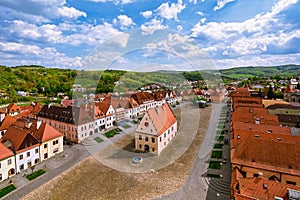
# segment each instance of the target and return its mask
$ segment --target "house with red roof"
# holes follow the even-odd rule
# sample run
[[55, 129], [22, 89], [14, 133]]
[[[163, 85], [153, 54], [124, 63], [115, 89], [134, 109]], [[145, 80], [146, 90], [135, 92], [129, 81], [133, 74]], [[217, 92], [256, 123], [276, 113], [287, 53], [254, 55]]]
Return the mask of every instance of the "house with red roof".
[[40, 160], [41, 162], [58, 154], [62, 152], [63, 152], [63, 134], [58, 131], [49, 125], [39, 120], [34, 120], [33, 123], [29, 129], [31, 133], [38, 141], [40, 145], [40, 150], [39, 148], [40, 156]]
[[[104, 101], [100, 102], [95, 102], [95, 107], [97, 107], [99, 111], [99, 113], [102, 113], [99, 119], [103, 120], [103, 116], [105, 120], [104, 123], [104, 127], [102, 124], [101, 128], [107, 129], [113, 126], [116, 119], [115, 111], [113, 107], [110, 102]], [[100, 124], [96, 124], [97, 128], [99, 125]], [[94, 122], [97, 123], [97, 122], [98, 121]]]
[[12, 176], [15, 175], [15, 164], [14, 153], [8, 148], [3, 144], [0, 141], [0, 182], [7, 179]]
[[32, 124], [32, 122], [28, 120], [24, 119], [24, 121], [18, 121], [8, 128], [7, 132], [4, 135], [1, 141], [4, 145], [14, 152], [15, 156], [15, 160], [14, 161], [16, 164], [16, 173], [17, 173], [28, 168], [33, 165], [37, 164], [40, 160], [39, 146], [40, 146], [36, 138], [32, 135], [28, 129], [29, 129]]
[[170, 142], [176, 136], [177, 132], [177, 121], [175, 117], [168, 104], [164, 104], [164, 105], [154, 108], [148, 110], [143, 117], [141, 121], [137, 127], [135, 134], [135, 146], [136, 150], [145, 152], [149, 152], [154, 153], [159, 155], [162, 151]]

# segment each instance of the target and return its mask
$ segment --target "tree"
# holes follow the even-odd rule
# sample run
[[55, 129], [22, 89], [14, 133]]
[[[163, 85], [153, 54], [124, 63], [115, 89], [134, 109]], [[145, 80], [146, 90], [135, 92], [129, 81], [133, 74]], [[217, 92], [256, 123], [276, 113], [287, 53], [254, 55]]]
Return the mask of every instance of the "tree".
[[274, 93], [273, 88], [270, 84], [269, 87], [267, 94], [268, 99], [270, 99], [274, 98]]

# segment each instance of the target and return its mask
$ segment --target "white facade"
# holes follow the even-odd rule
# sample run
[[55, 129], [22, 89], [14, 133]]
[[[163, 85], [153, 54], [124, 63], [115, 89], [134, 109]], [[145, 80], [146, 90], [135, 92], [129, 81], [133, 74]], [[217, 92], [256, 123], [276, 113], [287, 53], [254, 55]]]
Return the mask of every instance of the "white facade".
[[44, 142], [41, 144], [39, 149], [40, 153], [40, 158], [41, 162], [58, 154], [62, 152], [63, 152], [63, 136], [57, 138]]
[[18, 173], [22, 171], [23, 170], [25, 170], [36, 164], [40, 161], [40, 158], [39, 145], [35, 145], [31, 147], [24, 151], [17, 152], [16, 157], [15, 155], [16, 163], [16, 172]]
[[162, 134], [158, 137], [158, 154], [160, 154], [160, 153], [168, 144], [176, 135], [177, 133], [177, 123], [176, 121], [173, 125]]
[[14, 156], [10, 156], [12, 157], [9, 157], [0, 161], [0, 182], [7, 179], [9, 177], [15, 174], [15, 161]]

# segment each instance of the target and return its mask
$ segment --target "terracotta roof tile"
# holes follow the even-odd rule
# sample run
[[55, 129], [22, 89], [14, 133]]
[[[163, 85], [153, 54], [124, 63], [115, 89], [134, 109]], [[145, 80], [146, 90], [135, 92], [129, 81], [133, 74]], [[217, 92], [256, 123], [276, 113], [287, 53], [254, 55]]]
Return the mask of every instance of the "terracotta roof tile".
[[154, 126], [157, 131], [158, 135], [161, 135], [177, 121], [173, 113], [167, 103], [163, 105], [156, 108], [149, 109], [148, 112], [149, 116], [153, 122]]
[[[267, 139], [252, 137], [246, 139], [234, 149], [231, 150], [231, 163], [248, 166], [260, 169], [265, 169], [271, 171], [276, 171], [284, 173], [293, 174], [299, 175], [300, 171], [300, 141], [295, 135], [293, 140], [289, 139], [289, 141], [275, 141], [271, 139]], [[289, 136], [289, 138], [293, 137], [293, 136]]]
[[4, 159], [8, 158], [14, 155], [12, 151], [0, 142], [0, 161]]
[[238, 193], [242, 196], [246, 196], [259, 199], [260, 200], [267, 200], [274, 199], [275, 196], [280, 197], [284, 199], [288, 199], [288, 189], [298, 190], [299, 192], [300, 188], [299, 186], [297, 186], [289, 185], [284, 183], [280, 183], [275, 181], [270, 180], [266, 180], [259, 178], [244, 178], [239, 180], [239, 189]]
[[1, 130], [7, 130], [12, 124], [16, 122], [18, 118], [16, 117], [11, 116], [7, 114], [1, 124], [0, 129]]
[[[53, 139], [58, 138], [63, 136], [64, 135], [49, 125], [45, 123], [41, 122], [38, 122], [36, 119], [31, 127], [30, 126], [31, 134], [40, 142], [45, 142]], [[38, 123], [42, 123], [39, 126], [37, 130]]]

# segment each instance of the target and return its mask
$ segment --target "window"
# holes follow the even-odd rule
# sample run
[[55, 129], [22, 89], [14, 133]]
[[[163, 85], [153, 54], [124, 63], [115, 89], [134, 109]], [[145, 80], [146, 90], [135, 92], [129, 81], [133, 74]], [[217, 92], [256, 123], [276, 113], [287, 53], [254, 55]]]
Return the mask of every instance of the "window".
[[54, 145], [58, 144], [58, 140], [54, 140], [56, 141], [53, 141], [53, 145]]
[[30, 157], [30, 152], [27, 152], [27, 157]]
[[142, 140], [142, 135], [139, 135], [139, 140]]
[[142, 145], [140, 143], [139, 148], [142, 149]]
[[286, 181], [286, 183], [292, 185], [296, 185], [296, 182], [290, 181]]
[[171, 128], [172, 132], [174, 129], [173, 125]]
[[155, 143], [155, 138], [152, 138], [152, 143]]
[[166, 138], [166, 133], [164, 133], [164, 138]]
[[53, 151], [53, 153], [57, 153], [59, 150], [59, 148], [55, 148]]
[[48, 143], [44, 144], [44, 148], [47, 148], [47, 144]]
[[152, 148], [152, 152], [156, 151], [155, 150], [155, 148]]
[[47, 159], [48, 157], [48, 153], [45, 153], [44, 155], [44, 159]]
[[0, 164], [0, 170], [1, 168], [1, 162]]
[[38, 149], [35, 149], [35, 154], [39, 153], [38, 152]]
[[162, 137], [160, 137], [160, 143], [162, 141]]
[[12, 160], [10, 158], [7, 162], [8, 165], [12, 164]]
[[2, 181], [2, 174], [0, 174], [0, 181]]
[[145, 140], [146, 141], [148, 141], [148, 137], [146, 135]]
[[22, 153], [19, 157], [19, 160], [22, 160], [23, 159], [23, 155]]
[[24, 164], [23, 164], [19, 166], [20, 170], [23, 170], [24, 168]]

